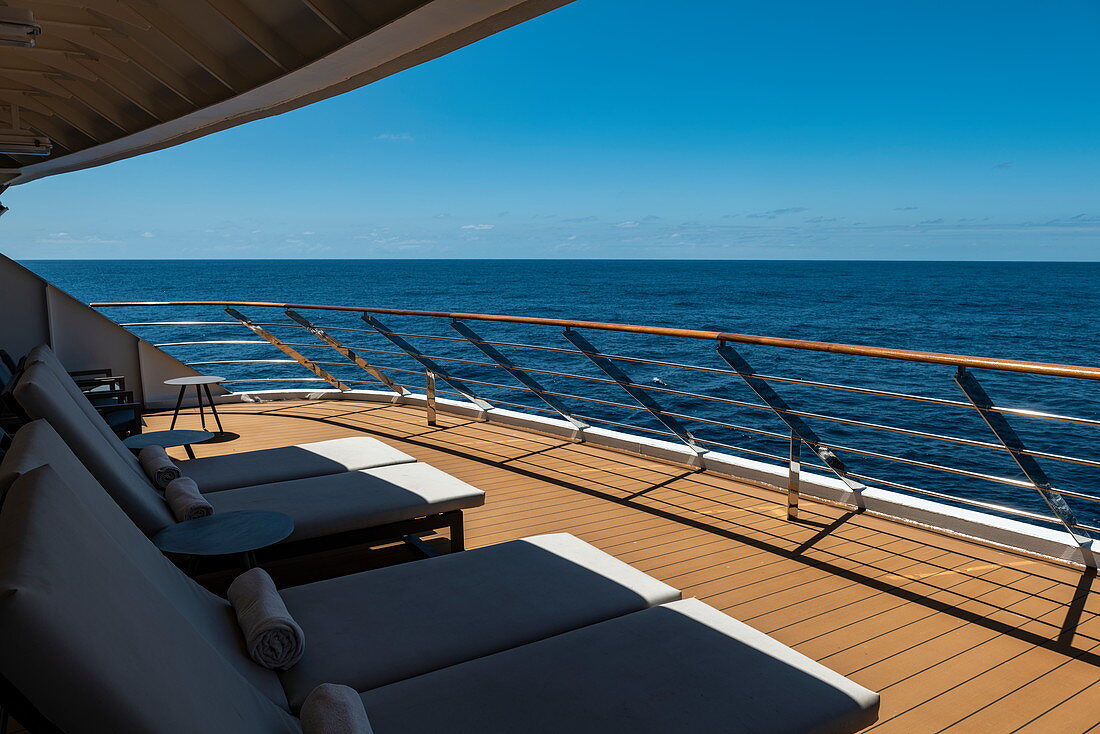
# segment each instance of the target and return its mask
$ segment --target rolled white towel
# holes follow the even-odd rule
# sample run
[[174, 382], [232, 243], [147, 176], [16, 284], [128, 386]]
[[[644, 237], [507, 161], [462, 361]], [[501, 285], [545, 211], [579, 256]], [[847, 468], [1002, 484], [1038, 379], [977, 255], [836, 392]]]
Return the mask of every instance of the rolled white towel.
[[165, 490], [170, 482], [181, 477], [183, 472], [175, 465], [167, 454], [164, 448], [158, 445], [151, 445], [141, 449], [138, 454], [138, 460], [149, 479], [160, 489]]
[[301, 708], [300, 720], [304, 734], [374, 734], [359, 695], [355, 690], [345, 685], [327, 683], [317, 686], [307, 697]]
[[304, 634], [287, 609], [270, 576], [262, 568], [253, 568], [237, 577], [229, 587], [227, 597], [233, 608], [246, 643], [246, 648], [251, 658], [261, 666], [274, 670], [287, 670], [299, 661], [304, 651]]
[[204, 498], [195, 482], [187, 477], [181, 477], [171, 481], [165, 490], [165, 498], [177, 520], [183, 522], [209, 516], [215, 513], [211, 504]]

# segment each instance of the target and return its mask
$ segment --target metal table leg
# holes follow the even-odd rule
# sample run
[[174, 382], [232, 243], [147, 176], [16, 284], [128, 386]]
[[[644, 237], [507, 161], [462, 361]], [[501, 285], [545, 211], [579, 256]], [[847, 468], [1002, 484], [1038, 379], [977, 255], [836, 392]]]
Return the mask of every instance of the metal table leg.
[[173, 430], [178, 418], [180, 409], [185, 395], [186, 386], [181, 386], [174, 410], [173, 416], [169, 430]]
[[203, 385], [206, 394], [208, 405], [218, 427], [218, 433], [224, 433], [224, 430], [220, 421], [220, 417], [217, 411], [208, 385]]
[[200, 413], [200, 417], [202, 429], [206, 430], [205, 421], [205, 412], [203, 406], [203, 400], [201, 388], [199, 385], [195, 385], [196, 396]]

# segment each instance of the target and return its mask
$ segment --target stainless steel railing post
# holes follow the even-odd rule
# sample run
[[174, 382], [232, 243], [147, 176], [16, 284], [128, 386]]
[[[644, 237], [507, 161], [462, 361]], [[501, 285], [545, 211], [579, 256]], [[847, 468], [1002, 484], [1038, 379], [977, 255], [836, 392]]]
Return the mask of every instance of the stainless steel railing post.
[[790, 437], [788, 472], [787, 520], [798, 520], [798, 513], [801, 454], [801, 441], [796, 432], [792, 431]]
[[237, 310], [227, 306], [224, 310], [228, 315], [296, 361], [318, 377], [322, 379], [340, 391], [346, 391], [350, 389], [348, 385], [332, 375], [314, 362], [283, 342], [268, 331]]
[[1084, 549], [1090, 549], [1093, 540], [1087, 532], [1079, 528], [1077, 518], [1063, 496], [1054, 491], [1049, 477], [1033, 456], [1028, 455], [1022, 439], [1008, 421], [996, 408], [991, 398], [977, 379], [966, 367], [959, 366], [953, 380], [979, 412], [984, 423], [1007, 450], [1019, 468], [1063, 525], [1071, 537]]
[[811, 427], [798, 417], [782, 397], [766, 382], [757, 377], [755, 371], [740, 353], [725, 341], [719, 341], [716, 352], [744, 381], [748, 386], [799, 439], [806, 444], [817, 456], [851, 491], [855, 505], [859, 508], [863, 508], [862, 491], [866, 488], [863, 484], [851, 478], [846, 464], [829, 448], [824, 444]]
[[452, 328], [460, 334], [472, 345], [488, 357], [536, 396], [570, 423], [576, 429], [575, 440], [583, 441], [583, 430], [590, 428], [588, 424], [574, 416], [562, 402], [539, 382], [493, 346], [485, 341], [477, 332], [455, 318], [451, 323]]
[[325, 331], [291, 309], [286, 309], [285, 314], [327, 345], [368, 373], [388, 388], [402, 396], [406, 394], [405, 390], [387, 375], [369, 363], [357, 353], [331, 336]]
[[492, 405], [480, 397], [471, 389], [403, 338], [397, 335], [383, 323], [368, 313], [363, 313], [360, 318], [381, 335], [450, 386], [467, 400], [477, 406], [482, 412], [482, 419], [486, 420], [485, 413], [492, 409]]
[[436, 407], [436, 376], [431, 370], [425, 370], [426, 388], [426, 400], [425, 405], [427, 424], [431, 426], [437, 426]]
[[567, 328], [562, 332], [565, 339], [584, 354], [590, 361], [645, 409], [654, 418], [691, 449], [695, 454], [698, 468], [702, 470], [705, 466], [703, 455], [707, 450], [697, 442], [691, 432], [678, 420], [667, 413], [649, 394], [644, 388], [637, 383], [611, 360], [601, 353], [590, 341], [574, 330]]

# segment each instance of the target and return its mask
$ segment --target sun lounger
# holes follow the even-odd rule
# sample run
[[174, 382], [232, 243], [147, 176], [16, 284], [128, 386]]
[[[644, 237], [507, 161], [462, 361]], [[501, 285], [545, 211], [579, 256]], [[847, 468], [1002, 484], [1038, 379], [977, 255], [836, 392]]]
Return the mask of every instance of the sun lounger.
[[276, 673], [259, 667], [246, 656], [229, 607], [199, 587], [165, 583], [174, 568], [165, 558], [146, 553], [133, 553], [135, 539], [148, 543], [137, 531], [120, 535], [121, 523], [114, 522], [109, 533], [100, 519], [116, 519], [67, 489], [53, 468], [45, 465], [13, 480], [0, 512], [0, 673], [8, 684], [4, 704], [26, 727], [74, 734], [216, 732], [243, 734], [301, 734], [298, 724], [279, 697], [283, 694]]
[[[411, 462], [416, 460], [407, 454], [369, 437], [350, 437], [279, 448], [179, 461], [181, 469], [198, 483], [203, 492], [209, 492]], [[75, 437], [59, 424], [72, 425], [72, 430], [96, 433], [135, 471], [141, 471], [131, 453], [102, 419], [47, 347], [40, 346], [32, 350], [14, 392], [17, 401], [30, 418], [47, 418], [76, 449]], [[80, 413], [87, 421], [80, 421]]]
[[[853, 732], [875, 721], [878, 696], [697, 601], [665, 603], [676, 592], [575, 539], [546, 536], [285, 590], [282, 595], [305, 631], [306, 655], [329, 656], [342, 639], [337, 661], [313, 660], [301, 677], [341, 675], [360, 693], [376, 734], [434, 729], [460, 734], [507, 732]], [[36, 713], [66, 732], [137, 732], [230, 731], [240, 734], [300, 733], [294, 702], [311, 680], [291, 680], [297, 668], [281, 675], [253, 664], [244, 649], [230, 608], [170, 565], [97, 486], [81, 486], [51, 465], [21, 469], [34, 462], [24, 428], [0, 468], [0, 485], [10, 484], [0, 514], [0, 670], [15, 711]], [[373, 639], [357, 628], [378, 625]], [[388, 630], [394, 639], [378, 645]]]
[[47, 345], [41, 345], [31, 350], [23, 362], [24, 367], [32, 362], [44, 362], [54, 371], [62, 384], [74, 394], [82, 394], [115, 435], [123, 437], [142, 432], [142, 405], [134, 401], [134, 394], [124, 387], [124, 378], [111, 375], [111, 370], [93, 370], [74, 372], [67, 371], [55, 354]]
[[[398, 538], [405, 534], [446, 527], [450, 529], [452, 550], [462, 550], [462, 510], [484, 504], [484, 492], [426, 464], [413, 463], [203, 494], [218, 512], [251, 509], [279, 510], [294, 519], [295, 529], [283, 544], [349, 534], [348, 542]], [[87, 428], [77, 435], [83, 449], [75, 452], [52, 422], [40, 419], [23, 426], [18, 435], [26, 435], [27, 452], [39, 463], [52, 463], [63, 476], [94, 481], [103, 488], [142, 531], [150, 537], [177, 521], [162, 496], [140, 469], [134, 470]], [[72, 425], [62, 420], [61, 424], [69, 427], [73, 436]]]
[[362, 693], [361, 697], [374, 734], [397, 734], [410, 731], [445, 731], [451, 734], [558, 734], [565, 731], [571, 734], [667, 734], [671, 732], [697, 734], [798, 734], [859, 731], [876, 721], [879, 696], [695, 598], [665, 604]]
[[[452, 548], [461, 549], [461, 510], [484, 504], [482, 492], [377, 440], [366, 437], [351, 437], [309, 444], [177, 462], [185, 475], [194, 479], [218, 513], [252, 508], [281, 511], [295, 519], [295, 531], [285, 542], [294, 542], [423, 518], [435, 518], [404, 529], [404, 533], [451, 527]], [[80, 395], [67, 388], [46, 362], [29, 363], [15, 388], [15, 399], [30, 417], [47, 419], [63, 440], [145, 533], [151, 535], [175, 521], [136, 459]], [[275, 481], [278, 476], [291, 478], [287, 481]]]
[[288, 609], [305, 633], [307, 653], [295, 667], [281, 675], [292, 708], [296, 711], [314, 687], [327, 682], [344, 684], [363, 691], [680, 598], [680, 592], [567, 533], [533, 537], [290, 588], [281, 592]]

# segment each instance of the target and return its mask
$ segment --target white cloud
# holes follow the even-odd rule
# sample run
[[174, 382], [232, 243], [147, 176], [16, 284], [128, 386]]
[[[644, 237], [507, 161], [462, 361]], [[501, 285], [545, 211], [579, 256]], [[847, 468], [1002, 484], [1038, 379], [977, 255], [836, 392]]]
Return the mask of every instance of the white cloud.
[[119, 244], [119, 240], [104, 238], [97, 235], [92, 235], [76, 237], [72, 237], [69, 233], [62, 232], [54, 234], [35, 240], [37, 243], [44, 244]]
[[468, 224], [460, 227], [460, 229], [467, 230], [490, 230], [494, 229], [495, 225], [489, 224]]
[[635, 221], [624, 221], [615, 225], [616, 227], [623, 228], [633, 228], [639, 226], [639, 222]]
[[402, 133], [383, 133], [376, 136], [376, 139], [380, 140], [397, 141], [412, 141], [415, 139], [410, 133], [404, 132]]
[[141, 237], [146, 238], [151, 238], [155, 237], [155, 233], [148, 231], [142, 233]]

